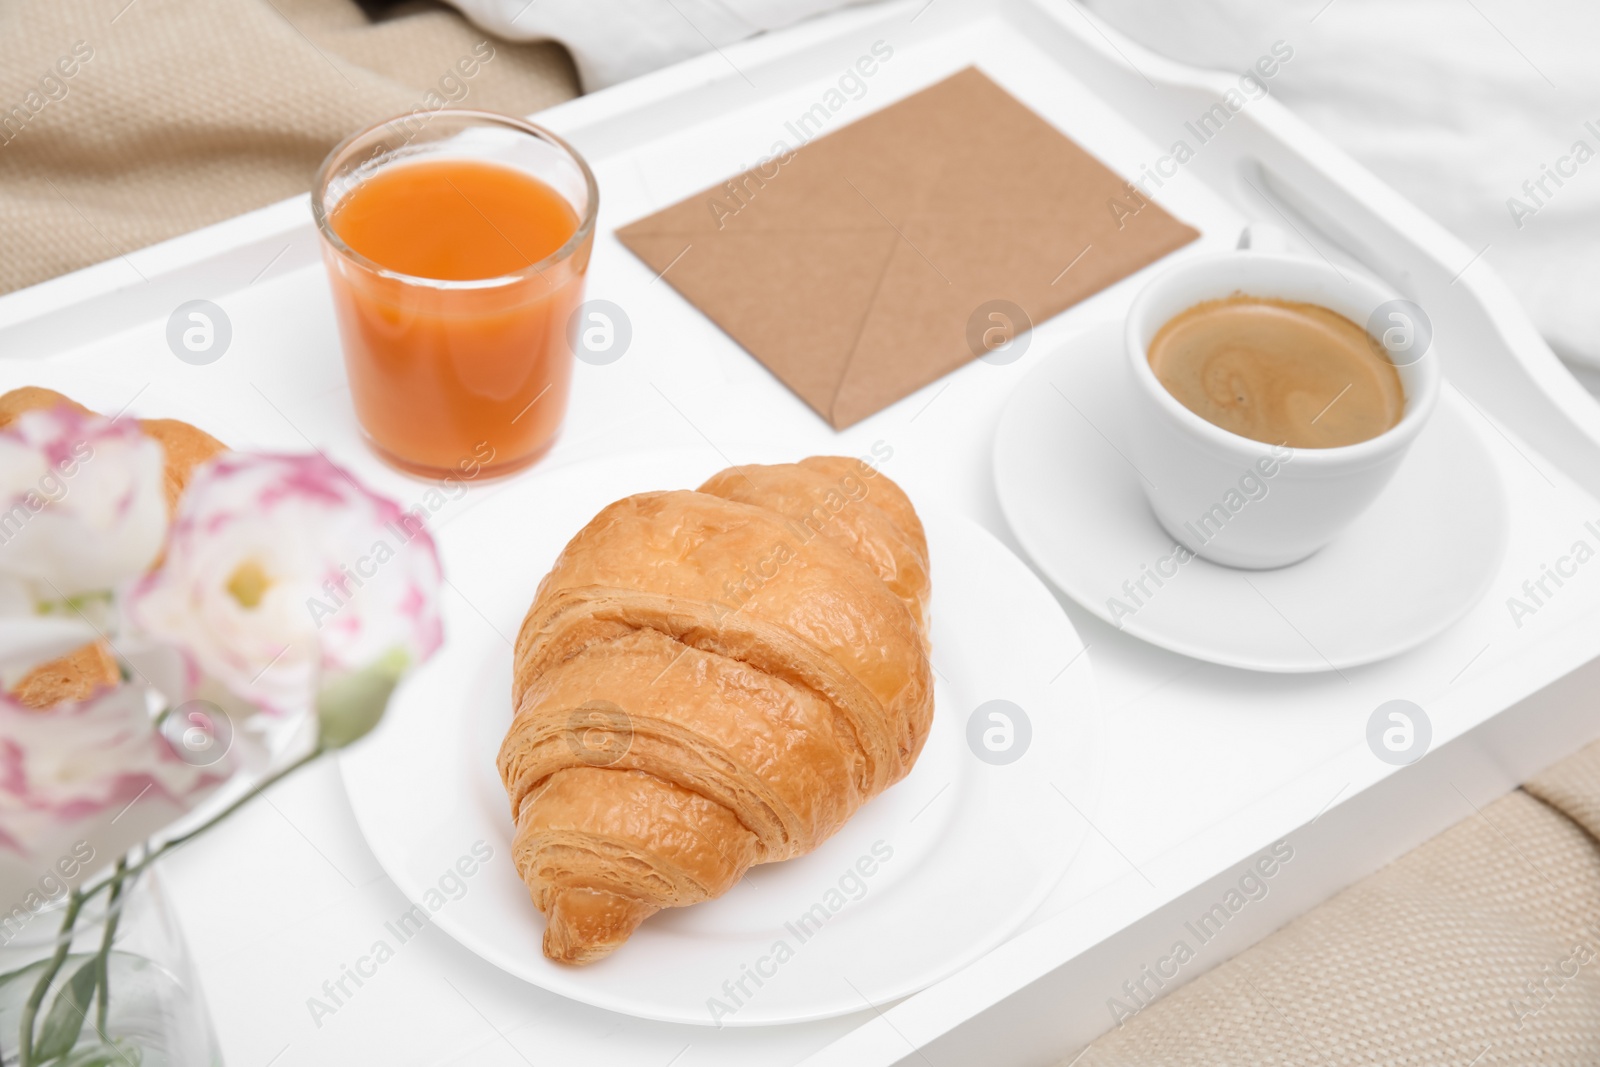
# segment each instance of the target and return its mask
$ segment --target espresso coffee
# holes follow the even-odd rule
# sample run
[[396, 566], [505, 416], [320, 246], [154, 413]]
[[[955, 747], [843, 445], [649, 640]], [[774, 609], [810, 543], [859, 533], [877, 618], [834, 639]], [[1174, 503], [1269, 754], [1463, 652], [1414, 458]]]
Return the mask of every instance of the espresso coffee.
[[1165, 323], [1148, 345], [1148, 361], [1156, 377], [1170, 394], [1198, 416], [1232, 433], [1261, 442], [1300, 448], [1333, 448], [1374, 438], [1395, 426], [1404, 414], [1405, 396], [1398, 372], [1379, 344], [1360, 325], [1320, 305], [1238, 295], [1196, 304]]

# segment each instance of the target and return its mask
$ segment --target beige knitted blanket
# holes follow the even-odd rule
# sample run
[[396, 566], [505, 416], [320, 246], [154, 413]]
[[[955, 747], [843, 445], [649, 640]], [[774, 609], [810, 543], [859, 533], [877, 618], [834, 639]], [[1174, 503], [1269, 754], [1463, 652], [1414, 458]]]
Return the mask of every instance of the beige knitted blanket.
[[[302, 192], [331, 145], [370, 121], [427, 103], [430, 92], [454, 103], [525, 114], [568, 98], [577, 90], [571, 65], [559, 47], [489, 42], [490, 60], [461, 64], [483, 54], [484, 36], [447, 9], [411, 3], [375, 25], [349, 0], [3, 0], [0, 4], [0, 291], [15, 289]], [[1505, 1064], [1600, 1066], [1600, 748], [1582, 752], [1139, 1014], [1077, 1056], [1080, 1067], [1238, 1067], [1257, 1064], [1488, 1067]]]
[[375, 24], [350, 0], [5, 0], [0, 5], [0, 292], [19, 288], [303, 192], [328, 149], [365, 124], [423, 105], [430, 93], [454, 104], [525, 115], [576, 95], [576, 78], [565, 51], [553, 44], [484, 43], [486, 36], [449, 9], [424, 3], [406, 4]]
[[1429, 1067], [1492, 1067], [1539, 1064], [1548, 1067], [1595, 1067], [1600, 1058], [1600, 748], [1590, 746], [1280, 930], [1251, 949], [1140, 1012], [1076, 1057], [1077, 1067], [1244, 1067], [1250, 1065]]

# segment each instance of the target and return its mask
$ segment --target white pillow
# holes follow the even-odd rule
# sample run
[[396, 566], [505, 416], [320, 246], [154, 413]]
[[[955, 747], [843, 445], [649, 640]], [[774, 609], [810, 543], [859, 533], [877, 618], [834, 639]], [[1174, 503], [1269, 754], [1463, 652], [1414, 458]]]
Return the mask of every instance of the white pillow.
[[781, 28], [822, 12], [855, 3], [861, 0], [448, 0], [480, 28], [508, 40], [554, 39], [566, 46], [573, 57], [586, 92], [601, 88], [766, 31]]

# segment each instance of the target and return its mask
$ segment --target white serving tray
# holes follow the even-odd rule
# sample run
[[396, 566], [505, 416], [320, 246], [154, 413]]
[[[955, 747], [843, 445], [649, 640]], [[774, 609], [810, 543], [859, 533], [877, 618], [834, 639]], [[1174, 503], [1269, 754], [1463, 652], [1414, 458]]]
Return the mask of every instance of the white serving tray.
[[[173, 857], [170, 878], [230, 1063], [372, 1062], [737, 1065], [1044, 1064], [1066, 1057], [1113, 1023], [1107, 1001], [1168, 952], [1188, 921], [1220, 901], [1255, 855], [1285, 840], [1295, 855], [1164, 988], [1193, 977], [1600, 734], [1580, 695], [1600, 681], [1600, 571], [1576, 577], [1518, 629], [1504, 602], [1600, 518], [1600, 410], [1551, 354], [1503, 286], [1468, 249], [1268, 99], [1250, 102], [1159, 191], [1162, 204], [1206, 235], [1179, 256], [1230, 247], [1247, 223], [1271, 222], [1326, 257], [1380, 274], [1429, 310], [1451, 385], [1478, 411], [1510, 496], [1511, 546], [1490, 594], [1460, 625], [1403, 658], [1341, 674], [1272, 677], [1205, 665], [1137, 643], [1068, 604], [1093, 658], [1109, 717], [1106, 786], [1088, 846], [1028, 930], [959, 974], [901, 1002], [822, 1023], [722, 1032], [639, 1021], [574, 1004], [506, 977], [433, 931], [403, 950], [332, 1015], [315, 1022], [307, 1006], [408, 907], [361, 842], [332, 764], [288, 782], [221, 831]], [[1028, 355], [1006, 367], [975, 363], [838, 435], [614, 241], [612, 229], [753, 164], [877, 40], [895, 53], [833, 120], [833, 129], [973, 63], [1120, 172], [1135, 176], [1238, 80], [1179, 67], [1142, 50], [1067, 3], [912, 0], [855, 10], [739, 45], [542, 114], [593, 162], [603, 199], [589, 294], [621, 304], [633, 321], [632, 349], [608, 367], [580, 366], [566, 431], [544, 466], [677, 443], [764, 441], [806, 451], [865, 452], [879, 440], [895, 450], [886, 470], [912, 488], [950, 499], [1011, 543], [986, 476], [994, 424], [1006, 396], [1031, 363], [1081, 330], [1121, 315], [1147, 270], [1036, 328]], [[377, 464], [356, 438], [306, 198], [301, 197], [0, 299], [0, 387], [53, 383], [101, 410], [187, 417], [241, 447], [302, 450], [313, 444], [406, 503], [425, 487]], [[1364, 741], [1369, 713], [1392, 697], [1419, 702], [1433, 720], [1434, 750], [1401, 770], [1375, 759]], [[165, 347], [167, 315], [195, 297], [220, 303], [234, 326], [230, 352], [206, 368], [180, 363]], [[456, 510], [495, 490], [474, 487]]]

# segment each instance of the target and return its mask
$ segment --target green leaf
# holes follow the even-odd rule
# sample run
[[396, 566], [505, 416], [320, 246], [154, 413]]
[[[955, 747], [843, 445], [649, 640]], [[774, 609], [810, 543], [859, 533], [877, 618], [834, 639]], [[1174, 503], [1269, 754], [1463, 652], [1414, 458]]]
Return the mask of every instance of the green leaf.
[[8, 983], [32, 971], [41, 969], [44, 961], [37, 960], [20, 968], [0, 975], [0, 990]]
[[404, 649], [394, 648], [366, 668], [334, 679], [323, 687], [317, 698], [320, 744], [323, 749], [341, 748], [364, 736], [381, 720], [391, 694], [409, 664], [409, 656]]
[[49, 1011], [44, 1020], [36, 1050], [36, 1059], [41, 1062], [64, 1056], [73, 1049], [82, 1030], [90, 1003], [96, 978], [95, 957], [91, 957], [59, 988]]

